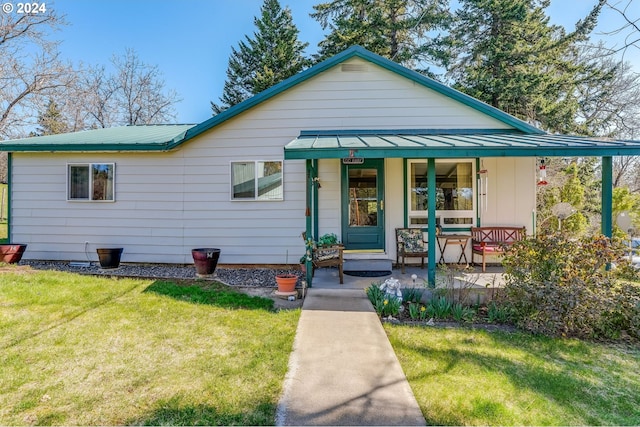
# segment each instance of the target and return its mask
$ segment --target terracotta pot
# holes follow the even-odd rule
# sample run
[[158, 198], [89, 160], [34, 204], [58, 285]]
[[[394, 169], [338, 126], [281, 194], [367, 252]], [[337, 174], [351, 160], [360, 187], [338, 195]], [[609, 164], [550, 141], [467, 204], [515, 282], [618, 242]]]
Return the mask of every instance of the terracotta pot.
[[97, 251], [101, 268], [106, 269], [115, 268], [119, 267], [122, 251], [123, 253], [123, 248], [96, 248]]
[[286, 274], [282, 274], [280, 275], [276, 275], [276, 280], [278, 287], [278, 292], [294, 292], [298, 277], [296, 275]]
[[0, 258], [3, 262], [8, 263], [18, 263], [21, 259], [23, 254], [26, 249], [27, 245], [25, 244], [0, 244]]
[[219, 259], [220, 253], [220, 249], [214, 248], [198, 248], [192, 250], [192, 257], [193, 257], [196, 270], [196, 274], [199, 276], [207, 276], [213, 274], [216, 268]]

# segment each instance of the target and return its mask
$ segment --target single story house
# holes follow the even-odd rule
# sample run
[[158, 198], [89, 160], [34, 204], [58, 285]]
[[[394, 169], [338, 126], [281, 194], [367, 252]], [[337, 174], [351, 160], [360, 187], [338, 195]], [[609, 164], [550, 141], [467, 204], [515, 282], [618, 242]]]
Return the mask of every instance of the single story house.
[[[10, 241], [29, 244], [24, 259], [94, 261], [96, 247], [123, 246], [122, 262], [191, 264], [191, 248], [220, 247], [222, 264], [296, 264], [305, 250], [301, 234], [305, 229], [311, 237], [335, 232], [346, 247], [348, 258], [396, 259], [395, 227], [421, 227], [429, 239], [429, 279], [434, 278], [437, 257], [436, 224], [448, 231], [467, 231], [474, 225], [525, 226], [529, 235], [535, 232], [536, 191], [540, 158], [556, 156], [598, 156], [603, 160], [603, 231], [611, 231], [611, 156], [640, 154], [640, 141], [615, 141], [551, 134], [429, 78], [356, 46], [348, 49], [197, 125], [129, 126], [1, 142], [1, 150], [9, 152], [10, 212]], [[456, 261], [460, 248], [452, 248], [445, 258]]]

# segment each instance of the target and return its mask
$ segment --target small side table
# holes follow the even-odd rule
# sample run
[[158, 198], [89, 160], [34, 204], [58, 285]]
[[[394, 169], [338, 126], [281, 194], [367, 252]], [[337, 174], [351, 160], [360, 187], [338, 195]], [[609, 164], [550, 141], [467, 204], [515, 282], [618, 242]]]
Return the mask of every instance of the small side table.
[[471, 235], [455, 234], [441, 234], [436, 236], [437, 237], [437, 241], [441, 256], [438, 263], [445, 264], [444, 256], [447, 246], [451, 244], [458, 244], [461, 249], [461, 253], [458, 261], [459, 265], [464, 257], [465, 264], [468, 264], [468, 261], [465, 252], [469, 239], [471, 239]]

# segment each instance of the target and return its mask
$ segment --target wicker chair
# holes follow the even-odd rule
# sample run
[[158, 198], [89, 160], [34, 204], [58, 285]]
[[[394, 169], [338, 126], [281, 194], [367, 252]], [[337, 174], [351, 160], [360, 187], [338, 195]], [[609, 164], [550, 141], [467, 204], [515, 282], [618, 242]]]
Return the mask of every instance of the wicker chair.
[[[312, 274], [314, 273], [316, 268], [331, 267], [337, 267], [339, 274], [340, 284], [344, 284], [343, 265], [343, 254], [344, 246], [340, 244], [328, 246], [318, 246], [314, 240], [313, 244], [312, 255], [312, 265], [313, 267]], [[307, 241], [306, 232], [302, 232], [302, 236], [306, 244]]]
[[417, 228], [396, 228], [397, 255], [396, 264], [400, 264], [400, 258], [401, 260], [401, 270], [404, 275], [405, 271], [405, 258], [421, 258], [421, 268], [424, 269], [425, 260], [428, 256], [427, 244], [424, 239], [422, 230]]

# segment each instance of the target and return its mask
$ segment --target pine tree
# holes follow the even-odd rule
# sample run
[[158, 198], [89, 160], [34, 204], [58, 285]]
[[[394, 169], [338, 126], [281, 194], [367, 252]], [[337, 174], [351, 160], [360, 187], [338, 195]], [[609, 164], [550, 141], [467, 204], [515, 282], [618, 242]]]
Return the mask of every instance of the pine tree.
[[577, 84], [585, 79], [597, 79], [605, 77], [601, 70], [584, 63], [576, 62], [577, 43], [587, 39], [596, 23], [598, 15], [605, 2], [600, 0], [585, 19], [577, 23], [575, 31], [567, 34], [561, 26], [551, 25], [544, 11], [549, 5], [549, 0], [461, 0], [461, 8], [456, 14], [456, 22], [452, 29], [456, 58], [449, 72], [456, 88], [491, 105], [547, 130], [568, 133], [579, 129], [576, 119], [578, 108]]
[[64, 133], [69, 131], [69, 127], [65, 120], [57, 103], [53, 100], [49, 100], [46, 111], [38, 115], [38, 123], [39, 125], [35, 132], [32, 132], [32, 136], [40, 136]]
[[359, 45], [373, 52], [414, 69], [424, 62], [428, 62], [439, 65], [446, 62], [447, 54], [445, 39], [439, 36], [432, 37], [434, 32], [446, 29], [451, 19], [447, 0], [334, 0], [314, 6], [315, 12], [310, 15], [321, 24], [323, 29], [331, 29], [324, 40], [319, 43], [319, 54], [315, 57], [318, 61], [332, 56], [353, 45]]
[[309, 45], [298, 40], [299, 31], [293, 22], [290, 9], [286, 8], [282, 9], [278, 0], [265, 0], [259, 17], [254, 17], [254, 23], [257, 29], [253, 38], [245, 35], [245, 40], [239, 42], [237, 49], [232, 47], [232, 52], [228, 61], [227, 77], [219, 104], [211, 102], [212, 110], [215, 115], [288, 78], [302, 71], [310, 65], [309, 59], [304, 56], [304, 49]]

